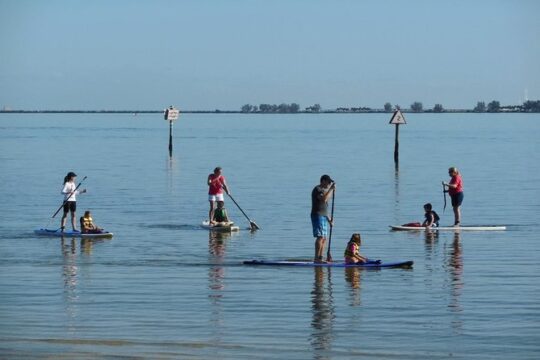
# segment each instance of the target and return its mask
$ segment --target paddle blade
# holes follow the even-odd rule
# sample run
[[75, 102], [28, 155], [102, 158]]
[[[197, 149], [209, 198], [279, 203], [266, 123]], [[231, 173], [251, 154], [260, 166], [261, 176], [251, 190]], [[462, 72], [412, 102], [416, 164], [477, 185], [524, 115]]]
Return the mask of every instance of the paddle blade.
[[260, 230], [260, 228], [254, 221], [250, 221], [250, 226], [252, 231]]

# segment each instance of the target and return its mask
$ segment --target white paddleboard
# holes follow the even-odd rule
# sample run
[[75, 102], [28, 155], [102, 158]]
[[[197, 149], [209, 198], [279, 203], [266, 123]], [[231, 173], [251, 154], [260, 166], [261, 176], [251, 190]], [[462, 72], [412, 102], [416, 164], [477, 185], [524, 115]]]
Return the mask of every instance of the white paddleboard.
[[225, 226], [221, 225], [211, 225], [210, 226], [209, 221], [206, 220], [202, 222], [201, 227], [208, 230], [226, 232], [233, 232], [238, 231], [240, 230], [239, 226], [235, 226], [232, 222], [228, 225]]

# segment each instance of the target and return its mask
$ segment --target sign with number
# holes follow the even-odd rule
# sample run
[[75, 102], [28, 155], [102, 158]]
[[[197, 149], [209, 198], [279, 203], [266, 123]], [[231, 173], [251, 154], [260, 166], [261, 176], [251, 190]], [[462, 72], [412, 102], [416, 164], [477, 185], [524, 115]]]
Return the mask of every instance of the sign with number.
[[395, 125], [402, 124], [406, 124], [405, 118], [400, 110], [396, 110], [393, 115], [389, 123], [390, 124], [397, 124]]
[[173, 121], [178, 119], [180, 112], [179, 110], [172, 107], [169, 108], [164, 111], [164, 119], [166, 120]]

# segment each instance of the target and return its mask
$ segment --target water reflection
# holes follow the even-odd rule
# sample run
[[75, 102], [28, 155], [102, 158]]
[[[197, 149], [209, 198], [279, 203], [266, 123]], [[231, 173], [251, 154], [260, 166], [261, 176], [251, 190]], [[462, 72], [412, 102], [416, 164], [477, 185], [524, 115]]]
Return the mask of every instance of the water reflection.
[[225, 285], [224, 281], [225, 275], [225, 267], [222, 265], [225, 258], [226, 242], [231, 237], [231, 233], [212, 231], [208, 231], [208, 259], [210, 264], [215, 264], [208, 267], [208, 288], [209, 292], [208, 297], [210, 300], [210, 318], [209, 323], [213, 336], [213, 342], [217, 344], [223, 339], [224, 315], [223, 306], [222, 302]]
[[226, 240], [231, 238], [231, 234], [226, 232], [219, 232], [209, 231], [209, 245], [208, 249], [209, 255], [209, 263], [213, 264], [215, 265], [209, 267], [209, 288], [211, 291], [210, 298], [222, 298], [221, 290], [224, 290], [223, 280], [225, 272], [225, 268], [221, 265], [224, 259], [226, 250]]
[[463, 309], [462, 309], [460, 301], [463, 289], [463, 260], [461, 240], [461, 232], [454, 232], [453, 241], [448, 251], [449, 258], [448, 265], [450, 280], [450, 297], [449, 310], [456, 314], [456, 318], [452, 322], [453, 329], [461, 333], [462, 321], [459, 316]]
[[87, 256], [91, 256], [93, 252], [95, 244], [102, 243], [108, 240], [103, 239], [100, 239], [82, 238], [80, 242], [80, 252], [85, 255]]
[[77, 263], [76, 240], [75, 238], [66, 241], [66, 240], [63, 236], [61, 239], [61, 251], [63, 258], [63, 268], [64, 291], [66, 298], [69, 302], [77, 299], [76, 289], [77, 283], [77, 276], [78, 270]]
[[435, 230], [426, 230], [424, 231], [425, 243], [425, 247], [426, 257], [427, 259], [431, 258], [431, 257], [435, 250], [439, 237], [439, 231]]
[[399, 223], [400, 215], [400, 201], [399, 170], [399, 164], [397, 163], [395, 164], [394, 175], [394, 189], [395, 193], [394, 210], [394, 214], [395, 218], [394, 220], [396, 224]]
[[77, 317], [78, 309], [77, 305], [78, 299], [77, 287], [78, 283], [78, 273], [76, 243], [76, 239], [72, 238], [67, 240], [63, 237], [61, 239], [61, 252], [63, 259], [62, 273], [64, 285], [64, 296], [65, 310], [67, 315], [69, 331], [74, 332], [76, 326], [75, 321]]
[[[77, 239], [61, 237], [61, 253], [63, 261], [62, 270], [62, 275], [64, 286], [65, 309], [69, 320], [69, 326], [70, 330], [74, 330], [75, 326], [74, 322], [77, 316], [78, 310], [77, 304], [79, 300], [78, 288], [80, 277], [80, 270], [78, 265], [79, 261], [77, 249]], [[91, 256], [95, 244], [105, 241], [102, 239], [94, 239], [82, 238], [80, 241], [80, 253], [86, 256]]]
[[225, 258], [226, 250], [226, 240], [230, 239], [231, 234], [221, 232], [209, 231], [208, 256], [210, 265], [208, 269], [208, 284], [210, 304], [211, 305], [210, 314], [210, 325], [212, 330], [215, 343], [220, 343], [223, 337], [223, 328], [224, 322], [222, 298], [225, 287], [224, 281], [225, 275], [225, 267], [222, 265]]
[[355, 267], [349, 267], [344, 269], [345, 271], [345, 278], [346, 282], [350, 284], [351, 290], [350, 292], [351, 296], [351, 306], [360, 306], [361, 304], [360, 289], [361, 291], [361, 275], [362, 269]]
[[[334, 312], [335, 310], [332, 289], [331, 268], [314, 267], [314, 279], [312, 295], [312, 309], [313, 315], [311, 324], [312, 328], [312, 333], [310, 339], [315, 359], [330, 359], [329, 351], [331, 348], [333, 337], [333, 324], [335, 317]], [[325, 271], [327, 271], [327, 279], [325, 288]]]
[[168, 189], [171, 194], [175, 192], [175, 188], [178, 184], [178, 180], [177, 182], [179, 171], [179, 167], [177, 163], [177, 159], [175, 157], [169, 156], [166, 161], [167, 168], [168, 182]]

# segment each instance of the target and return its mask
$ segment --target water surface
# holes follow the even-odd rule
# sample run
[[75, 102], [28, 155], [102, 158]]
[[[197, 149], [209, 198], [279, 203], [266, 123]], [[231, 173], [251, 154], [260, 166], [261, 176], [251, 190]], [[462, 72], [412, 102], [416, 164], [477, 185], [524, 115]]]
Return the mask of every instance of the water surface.
[[[345, 359], [353, 357], [380, 359], [434, 359], [438, 358], [537, 359], [540, 350], [539, 213], [540, 197], [539, 114], [406, 114], [408, 124], [400, 127], [400, 162], [397, 171], [393, 162], [394, 129], [387, 114], [299, 115], [184, 115], [175, 123], [173, 157], [168, 156], [168, 124], [157, 115], [35, 114], [0, 114], [0, 122], [0, 328], [0, 358], [192, 358]], [[364, 254], [385, 260], [414, 260], [414, 268], [367, 271], [357, 269], [255, 268], [241, 265], [242, 259], [312, 258], [313, 248], [309, 218], [310, 191], [324, 172], [337, 180], [332, 255], [339, 259], [352, 232], [362, 232]], [[461, 169], [465, 185], [463, 224], [504, 224], [507, 232], [443, 232], [436, 234], [389, 232], [388, 225], [422, 220], [422, 205], [430, 201], [446, 225], [453, 222], [451, 208], [443, 209], [441, 186], [450, 165]], [[34, 228], [59, 226], [59, 218], [49, 219], [61, 203], [61, 182], [68, 171], [75, 171], [89, 192], [78, 197], [78, 213], [91, 208], [96, 222], [116, 234], [112, 240], [38, 238], [31, 233]], [[230, 200], [226, 203], [230, 214], [243, 229], [237, 234], [213, 234], [198, 227], [207, 214], [206, 177], [215, 166], [222, 166], [235, 199], [263, 230], [253, 234], [245, 229], [250, 225]]]

